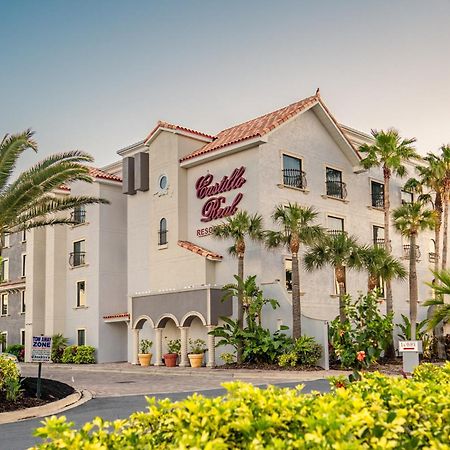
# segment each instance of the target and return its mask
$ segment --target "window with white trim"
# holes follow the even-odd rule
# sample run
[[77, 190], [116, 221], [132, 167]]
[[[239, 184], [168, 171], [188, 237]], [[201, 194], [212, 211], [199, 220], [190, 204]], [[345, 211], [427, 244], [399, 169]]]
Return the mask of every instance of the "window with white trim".
[[328, 215], [327, 218], [327, 226], [329, 234], [338, 234], [343, 233], [345, 229], [344, 226], [344, 219], [336, 216]]
[[21, 328], [23, 329], [20, 329], [20, 344], [24, 346], [25, 346], [25, 329]]
[[300, 189], [305, 189], [306, 185], [304, 174], [302, 167], [302, 160], [299, 158], [284, 154], [282, 155], [283, 161], [283, 185]]
[[20, 313], [24, 314], [26, 310], [25, 294], [25, 290], [21, 290], [23, 291], [20, 291], [20, 303], [21, 301], [20, 308]]
[[85, 307], [86, 305], [86, 285], [85, 281], [77, 281], [76, 286], [76, 306], [79, 307]]
[[413, 203], [414, 199], [414, 194], [411, 192], [410, 192], [403, 189], [401, 191], [401, 203], [404, 204]]
[[158, 241], [158, 245], [165, 245], [168, 243], [167, 236], [167, 222], [166, 218], [162, 218], [160, 221], [159, 227], [159, 231], [158, 235], [159, 235]]
[[86, 329], [82, 328], [84, 329], [77, 329], [77, 345], [79, 346], [84, 345], [82, 346], [86, 345]]
[[8, 258], [4, 258], [1, 260], [0, 267], [0, 282], [8, 281], [9, 279], [9, 262]]
[[22, 236], [21, 238], [22, 242], [26, 242], [27, 240], [27, 230], [25, 229], [26, 230], [22, 230]]
[[4, 233], [3, 238], [3, 247], [6, 248], [10, 246], [10, 233]]
[[8, 301], [9, 303], [8, 294], [6, 293], [2, 293], [0, 296], [0, 304], [1, 316], [7, 316], [8, 314]]
[[24, 277], [26, 276], [26, 254], [22, 254], [22, 263], [21, 272], [21, 276]]
[[6, 351], [6, 349], [8, 346], [8, 332], [5, 331], [0, 333], [1, 338], [0, 341], [0, 345], [1, 351], [2, 353]]

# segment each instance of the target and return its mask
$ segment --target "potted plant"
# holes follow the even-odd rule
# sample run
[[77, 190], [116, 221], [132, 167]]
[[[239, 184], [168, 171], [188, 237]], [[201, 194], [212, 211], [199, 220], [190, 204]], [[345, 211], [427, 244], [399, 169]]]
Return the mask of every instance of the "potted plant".
[[173, 340], [169, 340], [167, 344], [168, 351], [169, 352], [163, 355], [164, 360], [164, 364], [168, 367], [175, 367], [177, 363], [177, 359], [179, 354], [180, 354], [181, 348], [181, 343], [180, 339], [177, 339]]
[[191, 350], [188, 356], [192, 368], [198, 368], [202, 366], [203, 356], [206, 350], [206, 344], [204, 340], [200, 339], [194, 339], [196, 340], [189, 339], [190, 349]]
[[150, 350], [152, 346], [152, 341], [147, 339], [142, 339], [140, 342], [140, 352], [138, 355], [139, 362], [141, 366], [150, 366], [152, 357]]

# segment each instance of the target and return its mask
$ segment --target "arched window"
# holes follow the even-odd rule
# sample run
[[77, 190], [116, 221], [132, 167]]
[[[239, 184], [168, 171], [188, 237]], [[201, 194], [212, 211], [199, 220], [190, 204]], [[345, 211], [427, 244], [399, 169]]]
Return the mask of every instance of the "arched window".
[[159, 245], [163, 245], [167, 244], [167, 220], [164, 218], [163, 217], [160, 221], [159, 228], [159, 242], [158, 240]]

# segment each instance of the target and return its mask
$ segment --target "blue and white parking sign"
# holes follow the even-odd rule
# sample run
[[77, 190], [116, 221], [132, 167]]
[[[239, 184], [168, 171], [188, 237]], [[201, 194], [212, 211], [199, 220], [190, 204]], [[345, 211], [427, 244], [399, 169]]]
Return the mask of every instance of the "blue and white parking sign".
[[51, 354], [52, 338], [48, 336], [33, 336], [32, 348], [31, 357], [33, 362], [49, 362], [51, 359]]

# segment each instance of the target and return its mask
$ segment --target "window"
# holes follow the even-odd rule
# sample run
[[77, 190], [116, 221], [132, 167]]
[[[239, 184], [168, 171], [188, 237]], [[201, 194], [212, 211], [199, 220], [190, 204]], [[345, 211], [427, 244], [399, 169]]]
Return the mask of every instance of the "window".
[[431, 263], [435, 263], [436, 261], [437, 256], [436, 251], [436, 244], [434, 239], [431, 239], [429, 243], [429, 262]]
[[286, 289], [288, 292], [292, 292], [292, 260], [290, 259], [285, 259], [284, 263], [285, 273], [285, 283]]
[[342, 199], [346, 198], [347, 194], [346, 187], [345, 183], [342, 182], [342, 172], [338, 170], [332, 168], [326, 167], [326, 196]]
[[328, 216], [327, 219], [328, 226], [328, 230], [329, 234], [340, 234], [345, 232], [344, 227], [344, 219], [342, 218], [337, 217], [333, 216]]
[[21, 237], [22, 242], [26, 242], [27, 240], [27, 230], [22, 230], [22, 239]]
[[414, 196], [412, 192], [409, 192], [402, 189], [401, 192], [401, 202], [402, 204], [413, 203], [414, 199]]
[[385, 242], [384, 241], [384, 227], [374, 225], [372, 228], [373, 241], [373, 245], [376, 246], [384, 246]]
[[20, 344], [24, 346], [25, 346], [25, 329], [20, 329]]
[[384, 206], [384, 185], [381, 183], [373, 181], [371, 181], [371, 196], [372, 200], [371, 203], [372, 207], [381, 208], [385, 207]]
[[77, 329], [77, 345], [79, 346], [84, 345], [82, 346], [86, 345], [86, 330], [84, 329]]
[[22, 254], [22, 263], [21, 276], [24, 277], [26, 276], [26, 254]]
[[75, 207], [74, 210], [71, 215], [71, 220], [76, 224], [82, 224], [86, 222], [86, 210], [84, 205], [80, 205]]
[[73, 244], [73, 251], [70, 256], [70, 264], [73, 268], [74, 267], [86, 264], [85, 263], [85, 240], [81, 240], [79, 241], [75, 241]]
[[302, 160], [288, 155], [283, 154], [283, 185], [303, 189], [306, 187], [306, 180], [304, 174], [302, 170]]
[[25, 313], [26, 309], [25, 294], [25, 290], [21, 290], [23, 291], [20, 291], [20, 303], [21, 301], [20, 309], [20, 313]]
[[86, 285], [85, 281], [78, 281], [76, 287], [77, 290], [76, 295], [76, 306], [78, 307], [82, 307], [86, 306]]
[[159, 237], [158, 244], [161, 245], [166, 245], [167, 243], [167, 220], [164, 218], [163, 217], [160, 221], [159, 230]]
[[0, 295], [1, 311], [1, 316], [7, 316], [8, 314], [8, 295], [7, 293], [3, 293]]
[[10, 246], [10, 234], [8, 233], [4, 233], [3, 236], [3, 247], [6, 248]]
[[9, 261], [7, 258], [3, 258], [0, 264], [0, 280], [1, 282], [8, 281], [9, 279]]
[[2, 353], [6, 351], [6, 349], [8, 346], [8, 334], [6, 331], [0, 333], [0, 348]]
[[167, 190], [168, 184], [168, 179], [166, 175], [161, 175], [159, 178], [158, 186], [160, 191], [164, 191]]

